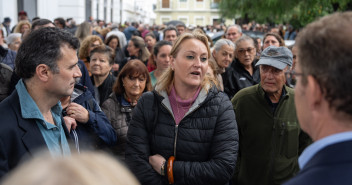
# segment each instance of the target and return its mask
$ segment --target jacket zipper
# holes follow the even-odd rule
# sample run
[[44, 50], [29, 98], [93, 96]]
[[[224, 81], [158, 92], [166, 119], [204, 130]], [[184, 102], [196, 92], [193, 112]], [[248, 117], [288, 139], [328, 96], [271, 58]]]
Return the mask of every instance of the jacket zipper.
[[[276, 132], [275, 118], [276, 116], [277, 111], [286, 97], [283, 97], [283, 98], [279, 100], [279, 103], [273, 114], [274, 121], [273, 126], [272, 142], [273, 150], [270, 163], [269, 170], [270, 176], [269, 174], [270, 180], [270, 184], [274, 184], [274, 162], [277, 150]], [[284, 132], [284, 130], [282, 130], [280, 134], [280, 136], [283, 136]], [[282, 123], [283, 125], [284, 127], [284, 123]]]
[[[174, 147], [174, 156], [176, 159], [176, 148], [178, 133], [178, 126], [180, 125], [175, 125], [175, 132]], [[176, 121], [174, 117], [172, 112], [163, 104], [161, 104], [165, 107], [163, 108], [166, 108], [173, 117], [175, 124], [176, 122]], [[186, 113], [187, 115], [184, 116], [184, 118], [188, 115], [192, 113], [200, 107], [199, 104], [197, 107], [188, 114]], [[180, 124], [181, 122], [183, 119], [183, 117], [180, 121]]]

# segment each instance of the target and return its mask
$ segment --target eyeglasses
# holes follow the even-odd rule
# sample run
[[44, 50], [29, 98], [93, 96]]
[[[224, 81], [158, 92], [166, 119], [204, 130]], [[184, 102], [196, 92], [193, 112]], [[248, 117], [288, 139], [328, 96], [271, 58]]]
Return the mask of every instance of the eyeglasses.
[[293, 70], [289, 70], [291, 71], [286, 71], [285, 73], [287, 84], [289, 87], [294, 88], [296, 84], [297, 80], [296, 81], [296, 76], [301, 76], [304, 74], [302, 73], [298, 73]]
[[235, 33], [227, 33], [226, 36], [236, 36], [237, 35], [236, 31]]
[[252, 53], [254, 50], [254, 48], [250, 47], [246, 49], [239, 49], [238, 52], [240, 54], [245, 54], [245, 52]]

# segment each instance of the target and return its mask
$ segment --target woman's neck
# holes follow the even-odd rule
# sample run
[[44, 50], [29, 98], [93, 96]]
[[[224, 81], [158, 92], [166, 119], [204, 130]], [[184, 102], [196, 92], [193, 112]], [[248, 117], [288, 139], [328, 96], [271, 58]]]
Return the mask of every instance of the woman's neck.
[[104, 82], [107, 77], [108, 77], [109, 73], [107, 73], [107, 74], [103, 76], [97, 75], [93, 76], [94, 81], [94, 85], [97, 87], [98, 87]]
[[198, 91], [199, 87], [200, 86], [196, 87], [192, 87], [180, 85], [176, 85], [174, 82], [174, 86], [175, 90], [177, 96], [183, 100], [187, 100], [193, 98], [195, 93]]
[[138, 96], [128, 95], [125, 91], [124, 96], [124, 98], [133, 106], [135, 106], [137, 103], [140, 96], [139, 94]]
[[157, 80], [161, 75], [162, 75], [165, 70], [162, 70], [157, 68], [157, 69], [154, 70], [154, 75]]
[[243, 67], [251, 74], [249, 75], [253, 75], [253, 69], [252, 65], [247, 65]]

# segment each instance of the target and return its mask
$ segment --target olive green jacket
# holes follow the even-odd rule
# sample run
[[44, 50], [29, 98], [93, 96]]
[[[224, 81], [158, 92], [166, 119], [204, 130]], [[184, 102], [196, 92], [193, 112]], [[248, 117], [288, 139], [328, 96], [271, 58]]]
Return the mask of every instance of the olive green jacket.
[[294, 100], [294, 90], [285, 86], [285, 94], [281, 97], [278, 106], [273, 114], [272, 108], [260, 84], [243, 89], [238, 92], [232, 100], [238, 126], [239, 134], [239, 141], [240, 145], [237, 166], [237, 170], [234, 176], [235, 184], [242, 185], [268, 185], [281, 184], [295, 175], [299, 171], [298, 162], [298, 157], [305, 147], [309, 145], [311, 141], [307, 134], [301, 131], [296, 115]]

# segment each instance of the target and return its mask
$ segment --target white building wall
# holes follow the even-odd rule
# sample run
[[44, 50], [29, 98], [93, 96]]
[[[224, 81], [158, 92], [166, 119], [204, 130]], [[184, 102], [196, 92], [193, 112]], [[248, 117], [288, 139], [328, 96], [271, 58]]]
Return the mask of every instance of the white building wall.
[[[37, 16], [42, 18], [46, 18], [53, 21], [56, 18], [61, 17], [65, 19], [72, 18], [79, 24], [86, 20], [87, 20], [86, 13], [86, 1], [91, 1], [91, 13], [94, 19], [103, 19], [106, 17], [106, 22], [111, 22], [112, 19], [114, 23], [115, 22], [122, 23], [122, 24], [126, 21], [131, 22], [135, 21], [138, 22], [142, 22], [146, 24], [152, 24], [155, 22], [156, 16], [153, 10], [153, 1], [149, 0], [107, 0], [106, 6], [107, 6], [106, 12], [104, 12], [104, 0], [37, 0]], [[2, 22], [5, 17], [10, 17], [12, 21], [11, 23], [11, 27], [17, 24], [17, 15], [18, 11], [17, 6], [17, 0], [0, 0], [0, 22]], [[112, 11], [112, 18], [111, 15], [111, 10]], [[23, 8], [26, 10], [26, 7]]]
[[[44, 18], [51, 20], [53, 20], [58, 17], [56, 16], [61, 14], [59, 14], [59, 9], [57, 8], [50, 8], [50, 9], [47, 7], [59, 7], [59, 0], [37, 0], [37, 13], [39, 17]], [[62, 14], [60, 15], [64, 15], [66, 14]]]
[[108, 22], [111, 22], [112, 18], [111, 20], [111, 4], [112, 0], [107, 0], [107, 4], [106, 7], [107, 5], [106, 14], [106, 20], [104, 21]]
[[124, 23], [120, 21], [123, 19], [122, 18], [120, 14], [121, 12], [121, 7], [120, 0], [113, 0], [113, 6], [112, 4], [113, 8], [112, 6], [113, 12], [113, 16], [112, 14], [113, 18], [112, 19], [114, 23]]
[[10, 17], [11, 19], [11, 23], [10, 27], [12, 28], [13, 26], [17, 24], [18, 17], [17, 4], [17, 0], [0, 0], [0, 22], [2, 23], [5, 17]]

